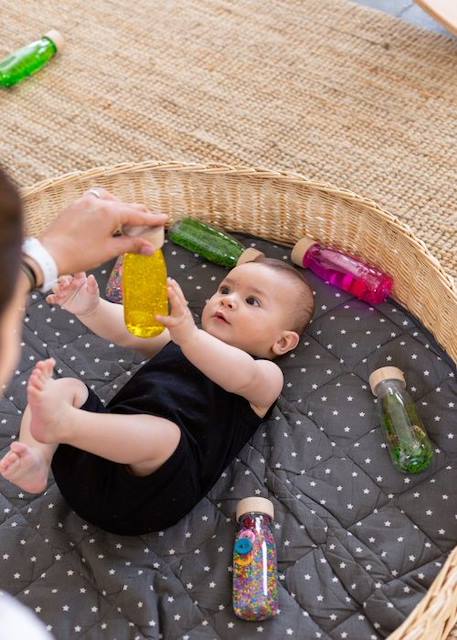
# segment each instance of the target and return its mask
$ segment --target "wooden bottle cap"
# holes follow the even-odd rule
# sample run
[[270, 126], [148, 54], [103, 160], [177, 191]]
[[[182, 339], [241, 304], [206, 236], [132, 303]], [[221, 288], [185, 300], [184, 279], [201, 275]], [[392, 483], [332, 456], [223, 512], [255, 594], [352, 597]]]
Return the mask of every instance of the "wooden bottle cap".
[[164, 227], [163, 225], [155, 227], [146, 226], [146, 225], [139, 226], [135, 226], [123, 225], [122, 230], [123, 234], [129, 236], [141, 236], [148, 240], [153, 247], [155, 251], [159, 249], [163, 246], [164, 242]]
[[378, 384], [385, 380], [398, 380], [405, 383], [405, 377], [403, 372], [399, 368], [390, 366], [389, 366], [379, 368], [372, 372], [369, 378], [369, 382], [371, 389], [372, 393], [376, 396], [377, 395], [375, 391]]
[[252, 262], [256, 260], [260, 256], [264, 257], [264, 253], [252, 247], [249, 247], [241, 254], [237, 261], [237, 266], [248, 262]]
[[259, 497], [249, 497], [239, 501], [237, 505], [236, 512], [236, 519], [238, 520], [242, 515], [253, 512], [259, 513], [263, 513], [271, 517], [271, 519], [274, 519], [274, 508], [273, 503], [269, 500], [265, 498]]
[[44, 38], [45, 37], [49, 39], [54, 43], [56, 47], [59, 52], [63, 49], [64, 45], [64, 39], [62, 35], [61, 35], [59, 31], [52, 29], [54, 30], [50, 30], [44, 34]]
[[303, 267], [303, 259], [306, 253], [311, 246], [318, 243], [317, 241], [309, 237], [305, 236], [296, 243], [293, 248], [291, 254], [291, 259], [297, 266]]

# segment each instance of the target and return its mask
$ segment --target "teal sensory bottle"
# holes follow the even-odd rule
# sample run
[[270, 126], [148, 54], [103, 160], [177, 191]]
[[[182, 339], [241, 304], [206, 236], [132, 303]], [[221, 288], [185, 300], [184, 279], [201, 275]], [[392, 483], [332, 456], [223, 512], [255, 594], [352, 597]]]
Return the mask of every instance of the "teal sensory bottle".
[[63, 46], [64, 40], [60, 33], [55, 30], [50, 30], [39, 40], [33, 42], [20, 49], [16, 50], [0, 61], [0, 86], [7, 87], [13, 86], [37, 72], [48, 63]]
[[380, 421], [384, 429], [388, 448], [394, 466], [401, 472], [416, 474], [426, 470], [433, 461], [433, 447], [411, 397], [407, 391], [403, 372], [395, 367], [386, 366], [376, 370], [369, 376], [369, 382], [372, 392], [377, 398]]

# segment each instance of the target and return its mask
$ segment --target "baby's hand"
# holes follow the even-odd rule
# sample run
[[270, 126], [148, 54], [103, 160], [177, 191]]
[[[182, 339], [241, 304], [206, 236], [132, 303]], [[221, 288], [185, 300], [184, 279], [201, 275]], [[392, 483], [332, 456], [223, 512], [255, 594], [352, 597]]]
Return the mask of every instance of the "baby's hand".
[[157, 319], [168, 328], [171, 338], [176, 344], [181, 345], [191, 337], [193, 333], [197, 328], [181, 288], [175, 280], [168, 278], [168, 294], [171, 307], [170, 315], [166, 316], [157, 315]]
[[99, 304], [100, 297], [98, 283], [93, 275], [86, 276], [85, 272], [78, 272], [74, 276], [68, 275], [60, 277], [57, 283], [53, 288], [54, 293], [47, 296], [46, 301], [51, 304], [55, 304], [77, 316], [84, 316], [93, 312]]

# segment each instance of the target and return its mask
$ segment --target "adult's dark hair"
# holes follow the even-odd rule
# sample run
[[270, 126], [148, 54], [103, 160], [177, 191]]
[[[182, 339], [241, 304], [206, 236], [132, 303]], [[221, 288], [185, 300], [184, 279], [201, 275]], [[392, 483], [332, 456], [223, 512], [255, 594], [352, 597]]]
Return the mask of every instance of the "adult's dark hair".
[[314, 311], [314, 296], [313, 291], [302, 272], [297, 269], [292, 265], [279, 259], [260, 256], [255, 259], [255, 263], [260, 263], [280, 272], [297, 286], [297, 296], [295, 300], [294, 311], [290, 316], [291, 324], [290, 329], [301, 335], [304, 331], [312, 318]]
[[13, 295], [19, 273], [23, 232], [22, 206], [18, 190], [12, 180], [0, 166], [0, 319]]

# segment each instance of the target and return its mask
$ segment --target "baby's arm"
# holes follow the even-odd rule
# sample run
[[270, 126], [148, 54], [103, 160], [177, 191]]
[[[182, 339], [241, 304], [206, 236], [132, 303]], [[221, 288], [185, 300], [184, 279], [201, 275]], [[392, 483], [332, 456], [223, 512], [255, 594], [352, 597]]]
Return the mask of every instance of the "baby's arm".
[[88, 276], [83, 272], [71, 276], [64, 276], [60, 278], [57, 284], [53, 289], [54, 293], [47, 296], [46, 301], [51, 304], [56, 304], [73, 314], [94, 333], [107, 340], [120, 346], [132, 348], [147, 354], [150, 357], [159, 352], [171, 338], [166, 328], [157, 338], [147, 339], [138, 338], [129, 333], [125, 325], [122, 305], [109, 302], [100, 297], [98, 283], [93, 275]]
[[247, 353], [236, 347], [227, 344], [203, 330], [198, 329], [188, 308], [183, 292], [175, 281], [169, 279], [169, 297], [171, 305], [171, 312], [169, 316], [158, 316], [159, 320], [168, 327], [171, 339], [180, 346], [185, 356], [199, 369], [214, 382], [228, 391], [239, 395], [245, 398], [254, 406], [258, 408], [269, 408], [278, 397], [283, 387], [283, 375], [281, 369], [273, 362], [269, 360], [256, 360]]

